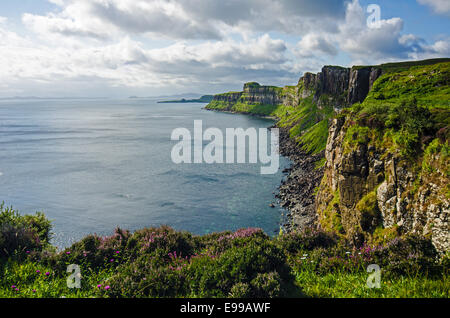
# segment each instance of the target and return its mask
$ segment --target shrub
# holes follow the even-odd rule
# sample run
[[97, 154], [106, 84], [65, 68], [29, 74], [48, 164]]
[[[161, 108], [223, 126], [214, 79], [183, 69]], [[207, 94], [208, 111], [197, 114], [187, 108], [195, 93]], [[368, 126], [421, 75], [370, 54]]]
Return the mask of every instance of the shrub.
[[193, 254], [196, 248], [196, 243], [192, 235], [187, 232], [178, 232], [167, 226], [163, 226], [159, 228], [151, 228], [140, 230], [134, 233], [130, 243], [133, 247], [133, 256], [137, 256], [143, 253], [150, 254], [156, 250], [161, 250], [166, 256], [167, 254], [175, 251], [186, 256]]
[[253, 288], [253, 296], [257, 298], [273, 298], [282, 296], [282, 285], [281, 287], [282, 281], [280, 275], [276, 272], [271, 272], [269, 273], [259, 273], [256, 278], [252, 280], [251, 284]]
[[324, 231], [319, 229], [310, 228], [306, 228], [300, 231], [287, 233], [279, 236], [277, 240], [277, 244], [280, 248], [288, 253], [292, 253], [293, 254], [305, 250], [310, 251], [319, 248], [328, 248], [336, 245], [338, 240], [337, 236], [333, 233]]
[[367, 246], [362, 249], [369, 249], [373, 256], [373, 261], [377, 264], [381, 266], [384, 271], [388, 276], [425, 274], [428, 275], [443, 275], [442, 269], [437, 264], [438, 254], [430, 240], [418, 235], [412, 234], [406, 236], [393, 239], [385, 245], [374, 248], [367, 247]]
[[278, 272], [281, 281], [286, 282], [291, 280], [290, 272], [286, 262], [284, 253], [269, 240], [255, 239], [248, 242], [246, 246], [240, 247], [233, 247], [227, 250], [221, 255], [217, 257], [213, 256], [203, 256], [193, 258], [188, 269], [188, 278], [192, 295], [203, 297], [224, 297], [228, 295], [232, 292], [232, 288], [238, 283], [250, 284], [253, 294], [255, 293], [254, 286], [250, 283], [260, 274]]
[[252, 296], [251, 291], [251, 287], [246, 283], [236, 283], [231, 289], [231, 291], [229, 295], [232, 298], [249, 298]]
[[48, 246], [51, 235], [51, 222], [41, 213], [37, 213], [34, 215], [30, 215], [22, 216], [16, 211], [11, 208], [5, 208], [4, 203], [0, 204], [0, 257], [8, 257], [18, 253], [19, 254], [23, 254], [24, 252], [39, 251]]
[[117, 228], [112, 236], [102, 237], [95, 235], [89, 235], [59, 253], [49, 253], [42, 255], [42, 262], [50, 266], [60, 273], [65, 273], [67, 264], [73, 264], [84, 265], [88, 268], [97, 268], [114, 267], [124, 262], [129, 258], [131, 249], [127, 249], [128, 240], [130, 239], [131, 235], [129, 231], [124, 231], [119, 228]]
[[187, 297], [186, 276], [184, 268], [175, 268], [167, 264], [160, 258], [153, 258], [145, 255], [132, 262], [121, 265], [117, 269], [117, 273], [103, 283], [103, 286], [110, 286], [109, 290], [101, 289], [98, 290], [99, 295], [113, 297], [149, 297], [156, 298], [183, 297]]

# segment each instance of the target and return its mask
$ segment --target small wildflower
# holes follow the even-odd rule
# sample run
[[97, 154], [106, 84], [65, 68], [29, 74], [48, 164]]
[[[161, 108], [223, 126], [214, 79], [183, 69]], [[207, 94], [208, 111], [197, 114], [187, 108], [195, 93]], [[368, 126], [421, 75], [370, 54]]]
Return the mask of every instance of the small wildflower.
[[12, 285], [11, 288], [14, 289], [17, 287], [14, 285]]
[[37, 271], [35, 272], [39, 274], [40, 272], [40, 270], [35, 270]]
[[69, 251], [65, 253], [68, 255], [70, 255], [72, 253]]
[[45, 275], [48, 276], [50, 275], [50, 272], [46, 272]]
[[110, 288], [110, 286], [108, 284], [106, 287], [105, 285], [105, 290], [109, 290]]
[[36, 290], [34, 289], [31, 291], [34, 293], [36, 293]]
[[97, 288], [101, 288], [102, 286], [103, 285], [99, 284], [98, 283]]
[[27, 254], [31, 253], [29, 252], [31, 251], [26, 251]]
[[110, 262], [114, 262], [114, 259], [111, 259]]

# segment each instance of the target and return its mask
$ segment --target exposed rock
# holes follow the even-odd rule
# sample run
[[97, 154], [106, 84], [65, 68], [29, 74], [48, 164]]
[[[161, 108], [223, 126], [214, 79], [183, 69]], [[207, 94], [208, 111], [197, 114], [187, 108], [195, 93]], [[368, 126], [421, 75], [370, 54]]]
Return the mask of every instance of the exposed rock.
[[[325, 154], [327, 161], [320, 190], [317, 197], [317, 211], [319, 215], [319, 221], [323, 224], [328, 224], [326, 218], [330, 216], [323, 212], [331, 208], [340, 218], [344, 234], [358, 242], [360, 237], [369, 238], [376, 227], [390, 228], [397, 227], [400, 234], [413, 233], [431, 237], [432, 242], [438, 251], [444, 252], [450, 250], [450, 229], [449, 225], [450, 201], [442, 190], [448, 183], [448, 177], [442, 167], [449, 163], [442, 163], [438, 156], [433, 157], [431, 164], [435, 167], [434, 172], [425, 175], [418, 181], [412, 165], [398, 153], [391, 153], [386, 149], [379, 149], [370, 145], [360, 145], [352, 149], [344, 149], [344, 139], [348, 123], [343, 118], [333, 119]], [[373, 214], [363, 210], [358, 204], [374, 192], [375, 206], [370, 207]], [[337, 201], [334, 196], [336, 193], [340, 194]], [[367, 228], [367, 223], [373, 224]]]
[[316, 170], [316, 162], [323, 157], [323, 153], [315, 156], [312, 156], [303, 151], [299, 145], [294, 140], [289, 137], [289, 130], [280, 128], [280, 154], [289, 158], [293, 163], [288, 175], [281, 185], [277, 196], [280, 200], [280, 205], [290, 211], [284, 226], [287, 231], [291, 231], [295, 228], [302, 228], [315, 225], [317, 217], [315, 209], [315, 198], [314, 193], [319, 185], [323, 175], [323, 168]]
[[379, 68], [370, 67], [358, 68], [353, 67], [350, 72], [349, 87], [347, 101], [349, 105], [360, 102], [363, 102], [372, 88], [374, 83], [382, 74], [382, 70]]
[[252, 83], [245, 83], [243, 93], [241, 97], [242, 101], [251, 104], [262, 104], [275, 105], [282, 104], [283, 100], [279, 93], [279, 88], [271, 86], [262, 86], [259, 84], [254, 82]]

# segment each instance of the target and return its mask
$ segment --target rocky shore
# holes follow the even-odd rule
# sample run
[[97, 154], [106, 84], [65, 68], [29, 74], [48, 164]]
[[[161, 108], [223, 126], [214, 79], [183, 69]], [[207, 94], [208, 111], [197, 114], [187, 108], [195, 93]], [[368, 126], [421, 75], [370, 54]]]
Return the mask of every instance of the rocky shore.
[[317, 218], [315, 200], [315, 194], [324, 174], [324, 168], [316, 168], [318, 162], [322, 159], [324, 154], [311, 155], [302, 150], [298, 143], [289, 136], [289, 129], [283, 128], [279, 128], [280, 132], [280, 154], [288, 158], [292, 161], [292, 166], [284, 171], [287, 175], [279, 188], [279, 192], [276, 196], [279, 200], [281, 206], [289, 211], [283, 223], [283, 227], [286, 232], [310, 226], [314, 226]]

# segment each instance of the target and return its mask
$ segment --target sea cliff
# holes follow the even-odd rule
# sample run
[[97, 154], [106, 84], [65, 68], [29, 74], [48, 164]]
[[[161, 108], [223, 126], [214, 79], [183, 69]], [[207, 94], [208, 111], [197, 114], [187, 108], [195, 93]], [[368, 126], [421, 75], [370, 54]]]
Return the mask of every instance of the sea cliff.
[[246, 83], [242, 92], [234, 92], [216, 95], [206, 109], [277, 117], [276, 126], [281, 129], [281, 154], [290, 157], [293, 164], [277, 195], [281, 205], [290, 211], [285, 227], [287, 231], [312, 225], [331, 231], [350, 240], [357, 246], [365, 242], [380, 243], [392, 238], [408, 234], [418, 234], [429, 237], [436, 249], [443, 253], [450, 250], [449, 228], [450, 200], [449, 177], [450, 59], [437, 59], [423, 61], [352, 67], [326, 66], [318, 74], [304, 73], [296, 86], [277, 87]]

